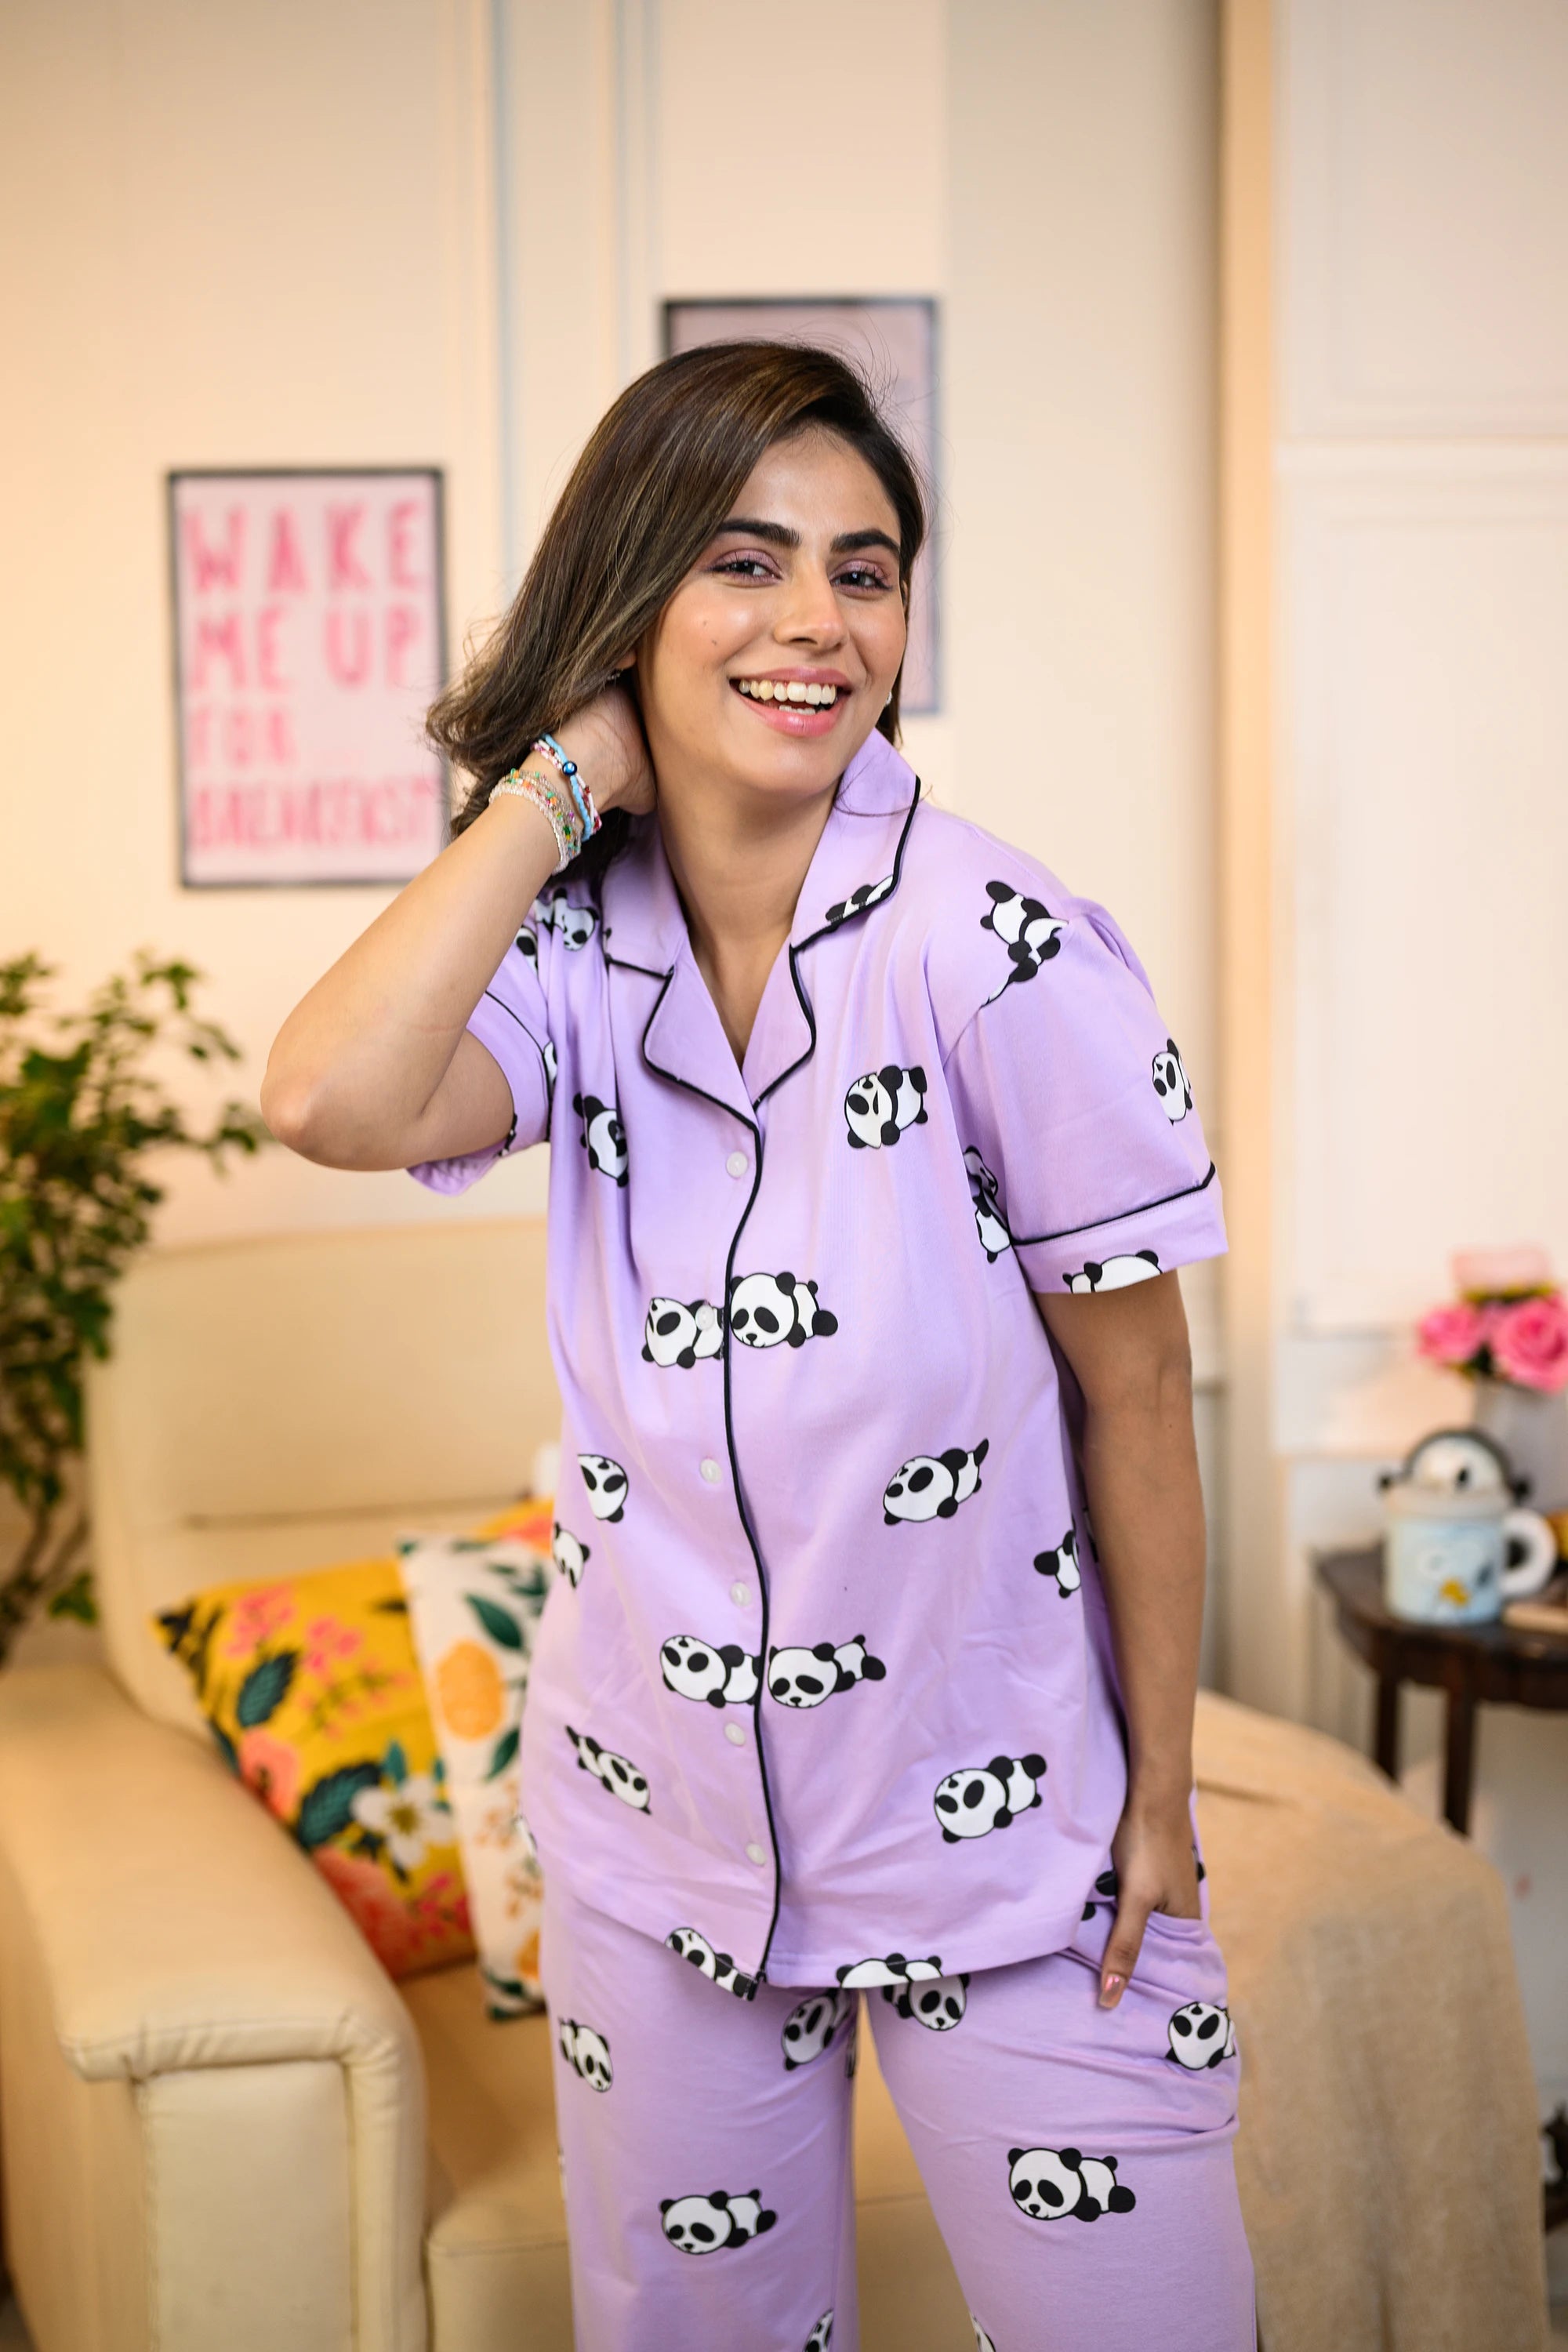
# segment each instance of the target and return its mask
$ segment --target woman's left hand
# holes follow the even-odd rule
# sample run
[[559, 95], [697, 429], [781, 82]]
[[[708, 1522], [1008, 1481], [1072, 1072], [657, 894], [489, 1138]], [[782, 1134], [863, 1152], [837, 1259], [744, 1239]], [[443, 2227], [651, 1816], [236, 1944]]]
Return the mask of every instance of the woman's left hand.
[[1101, 1963], [1100, 2005], [1110, 2009], [1117, 2004], [1136, 1962], [1151, 1910], [1184, 1918], [1198, 1918], [1201, 1911], [1190, 1815], [1185, 1797], [1152, 1801], [1130, 1794], [1112, 1843], [1111, 1855], [1118, 1880], [1117, 1911]]

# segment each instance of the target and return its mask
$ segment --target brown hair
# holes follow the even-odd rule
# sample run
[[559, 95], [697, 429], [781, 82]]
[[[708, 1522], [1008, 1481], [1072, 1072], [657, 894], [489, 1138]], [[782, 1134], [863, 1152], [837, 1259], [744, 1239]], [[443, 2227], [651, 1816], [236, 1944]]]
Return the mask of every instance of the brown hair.
[[[541, 734], [557, 728], [613, 681], [618, 661], [644, 637], [728, 512], [741, 487], [769, 446], [810, 425], [832, 430], [857, 450], [877, 474], [898, 516], [900, 582], [907, 611], [911, 568], [926, 533], [926, 503], [915, 469], [863, 375], [847, 360], [824, 349], [753, 340], [704, 346], [656, 363], [620, 394], [593, 433], [549, 519], [513, 604], [485, 646], [429, 710], [426, 728], [433, 744], [476, 782], [451, 824], [456, 835], [487, 805], [492, 786], [520, 762]], [[602, 870], [624, 841], [629, 819], [615, 809], [569, 870], [591, 876]], [[896, 742], [901, 675], [877, 725]]]

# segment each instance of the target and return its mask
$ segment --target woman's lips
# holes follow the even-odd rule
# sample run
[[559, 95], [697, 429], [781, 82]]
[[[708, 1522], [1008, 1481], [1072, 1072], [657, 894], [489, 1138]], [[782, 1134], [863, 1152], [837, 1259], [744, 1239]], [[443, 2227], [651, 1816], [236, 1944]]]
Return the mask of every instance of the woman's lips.
[[781, 701], [763, 702], [743, 693], [731, 682], [737, 699], [773, 730], [796, 738], [816, 738], [828, 733], [852, 697], [849, 689], [840, 688], [831, 707]]

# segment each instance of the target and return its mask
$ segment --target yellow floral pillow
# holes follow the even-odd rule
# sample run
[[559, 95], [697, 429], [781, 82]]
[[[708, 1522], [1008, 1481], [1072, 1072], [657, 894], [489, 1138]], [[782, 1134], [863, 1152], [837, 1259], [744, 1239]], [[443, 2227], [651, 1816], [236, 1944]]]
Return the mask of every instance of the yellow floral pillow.
[[345, 1564], [269, 1583], [216, 1587], [154, 1618], [155, 1630], [188, 1673], [213, 1737], [233, 1770], [295, 1837], [353, 1916], [390, 1975], [399, 1979], [474, 1956], [468, 1895], [442, 1763], [415, 1654], [397, 1560], [388, 1558]]

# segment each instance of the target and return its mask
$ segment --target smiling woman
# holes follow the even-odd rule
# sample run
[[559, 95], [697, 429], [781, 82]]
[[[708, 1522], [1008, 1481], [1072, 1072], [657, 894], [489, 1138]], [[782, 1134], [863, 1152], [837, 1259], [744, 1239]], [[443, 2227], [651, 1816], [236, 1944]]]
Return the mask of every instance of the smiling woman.
[[[1156, 2338], [1172, 2352], [1247, 2352], [1252, 2284], [1230, 2160], [1238, 2063], [1198, 1859], [1191, 1749], [1205, 1545], [1178, 1266], [1225, 1248], [1217, 1184], [1183, 1066], [1136, 955], [1110, 917], [1007, 842], [931, 806], [896, 746], [910, 575], [925, 524], [917, 479], [860, 381], [831, 353], [762, 343], [698, 349], [630, 385], [592, 437], [496, 637], [431, 715], [434, 736], [477, 780], [449, 845], [295, 1008], [274, 1046], [262, 1107], [289, 1143], [330, 1165], [405, 1168], [437, 1192], [460, 1192], [510, 1153], [550, 1138], [550, 1338], [564, 1407], [554, 1587], [538, 1624], [521, 1750], [521, 1799], [544, 1878], [540, 1969], [562, 2040], [556, 2083], [578, 2332], [600, 2352], [684, 2344], [855, 2345], [848, 2115], [858, 1990], [870, 1988], [880, 2062], [973, 2307], [976, 2342], [1026, 2352], [1104, 2352]], [[1173, 2065], [1174, 2019], [1215, 2018], [1213, 2065]], [[571, 2061], [586, 2033], [605, 2060], [595, 2080]], [[1090, 2245], [1043, 2225], [1106, 2219]]]

